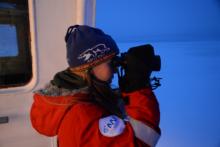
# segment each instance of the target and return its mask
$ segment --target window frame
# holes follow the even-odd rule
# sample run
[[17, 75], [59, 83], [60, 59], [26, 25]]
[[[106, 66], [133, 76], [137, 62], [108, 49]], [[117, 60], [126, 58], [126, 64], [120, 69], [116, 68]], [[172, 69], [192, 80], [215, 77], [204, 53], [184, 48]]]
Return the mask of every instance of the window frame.
[[[22, 33], [21, 32], [26, 28], [18, 21], [23, 21], [20, 19], [15, 19], [16, 22], [9, 22], [11, 21], [10, 18], [4, 17], [6, 18], [1, 18], [1, 24], [15, 24], [17, 33], [18, 43], [18, 48], [19, 52], [18, 57], [21, 51], [22, 52], [25, 48], [29, 48], [29, 57], [31, 57], [30, 62], [31, 60], [31, 66], [32, 68], [31, 73], [32, 73], [30, 78], [29, 81], [28, 81], [23, 84], [18, 84], [14, 86], [12, 85], [11, 87], [11, 85], [3, 87], [3, 85], [0, 89], [0, 94], [16, 93], [19, 92], [19, 93], [26, 92], [31, 90], [36, 86], [37, 82], [37, 66], [36, 61], [37, 57], [36, 48], [37, 41], [36, 39], [35, 22], [35, 11], [34, 4], [35, 4], [34, 0], [28, 0], [28, 4], [27, 13], [29, 13], [27, 18], [25, 19], [28, 19], [29, 31], [26, 31], [26, 34]], [[29, 43], [25, 44], [20, 42], [19, 39], [23, 37], [25, 37], [27, 38]], [[14, 3], [19, 4], [23, 2], [24, 0], [14, 2], [14, 0], [5, 0], [4, 2]], [[14, 57], [12, 57], [0, 57], [4, 59], [10, 59]], [[24, 12], [20, 11], [22, 12], [20, 13], [26, 13]], [[20, 35], [25, 35], [23, 36], [18, 36]], [[13, 12], [14, 11], [10, 12], [13, 13]]]

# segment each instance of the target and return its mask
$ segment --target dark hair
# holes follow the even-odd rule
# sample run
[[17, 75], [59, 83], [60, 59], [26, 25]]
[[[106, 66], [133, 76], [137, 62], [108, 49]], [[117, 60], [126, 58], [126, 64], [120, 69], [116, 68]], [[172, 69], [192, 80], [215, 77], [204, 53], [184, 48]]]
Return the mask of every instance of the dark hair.
[[108, 82], [105, 82], [98, 79], [89, 71], [88, 74], [89, 80], [88, 78], [89, 91], [92, 98], [96, 103], [108, 111], [109, 113], [114, 114], [121, 118], [125, 117], [124, 116], [122, 111], [119, 105], [120, 99], [120, 94], [114, 91], [113, 90]]

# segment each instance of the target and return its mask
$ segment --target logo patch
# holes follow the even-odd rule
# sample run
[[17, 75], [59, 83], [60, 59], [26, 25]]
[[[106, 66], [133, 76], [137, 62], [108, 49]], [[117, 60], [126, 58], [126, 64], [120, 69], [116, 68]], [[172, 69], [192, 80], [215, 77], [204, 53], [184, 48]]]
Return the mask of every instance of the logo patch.
[[101, 133], [103, 136], [112, 137], [116, 136], [121, 134], [125, 128], [125, 125], [123, 120], [118, 117], [114, 115], [109, 116], [104, 118], [101, 118], [99, 121], [99, 129]]
[[106, 45], [104, 44], [98, 44], [93, 47], [88, 49], [82, 53], [78, 56], [78, 59], [82, 59], [86, 62], [90, 62], [96, 60], [96, 59], [101, 57], [105, 55], [106, 53], [110, 51], [110, 48], [106, 47]]

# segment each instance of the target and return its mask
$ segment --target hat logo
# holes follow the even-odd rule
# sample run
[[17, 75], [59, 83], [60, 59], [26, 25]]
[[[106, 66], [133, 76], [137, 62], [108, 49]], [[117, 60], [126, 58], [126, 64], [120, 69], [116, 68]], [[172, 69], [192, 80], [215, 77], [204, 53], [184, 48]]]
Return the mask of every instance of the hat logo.
[[96, 59], [101, 57], [105, 55], [106, 53], [110, 51], [110, 48], [106, 47], [106, 45], [104, 44], [98, 44], [93, 47], [86, 50], [78, 56], [78, 59], [82, 59], [86, 62], [90, 62], [96, 60]]

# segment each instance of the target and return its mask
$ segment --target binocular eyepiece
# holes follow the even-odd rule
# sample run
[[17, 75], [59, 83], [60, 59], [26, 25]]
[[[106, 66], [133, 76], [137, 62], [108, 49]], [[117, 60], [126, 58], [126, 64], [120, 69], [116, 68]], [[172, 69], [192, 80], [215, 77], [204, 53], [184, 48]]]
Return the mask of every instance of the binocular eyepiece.
[[[130, 62], [131, 63], [138, 64], [135, 66], [140, 66], [146, 68], [151, 71], [160, 71], [161, 67], [161, 59], [159, 55], [155, 55], [153, 46], [149, 44], [145, 44], [147, 45], [143, 45], [130, 48], [129, 49], [127, 52], [121, 53], [121, 55], [120, 56], [116, 56], [112, 61], [112, 65], [114, 68], [121, 67], [124, 69], [126, 69]], [[139, 64], [141, 65], [138, 65]]]

